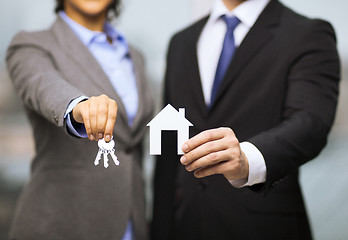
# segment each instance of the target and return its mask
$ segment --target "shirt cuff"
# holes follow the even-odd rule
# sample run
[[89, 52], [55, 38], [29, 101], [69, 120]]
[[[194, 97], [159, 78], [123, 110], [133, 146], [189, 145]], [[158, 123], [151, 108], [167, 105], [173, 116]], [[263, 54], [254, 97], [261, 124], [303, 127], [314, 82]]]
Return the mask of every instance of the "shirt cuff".
[[88, 99], [88, 97], [86, 96], [81, 96], [77, 98], [76, 98], [70, 102], [65, 113], [64, 117], [66, 120], [67, 131], [71, 134], [78, 137], [85, 138], [87, 137], [87, 134], [85, 129], [84, 124], [77, 123], [72, 121], [70, 114], [76, 105], [82, 101]]
[[256, 147], [256, 146], [249, 142], [242, 142], [240, 145], [241, 149], [247, 157], [249, 165], [249, 172], [248, 179], [230, 180], [229, 181], [231, 185], [237, 188], [239, 188], [265, 182], [266, 178], [266, 172], [267, 172], [264, 158], [262, 154]]

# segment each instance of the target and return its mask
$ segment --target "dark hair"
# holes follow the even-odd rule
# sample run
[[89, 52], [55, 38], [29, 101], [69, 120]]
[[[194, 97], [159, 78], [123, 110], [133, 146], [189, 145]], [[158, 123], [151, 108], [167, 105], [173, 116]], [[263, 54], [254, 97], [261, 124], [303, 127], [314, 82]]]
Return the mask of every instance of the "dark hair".
[[[119, 16], [120, 10], [120, 4], [121, 0], [113, 0], [109, 7], [108, 7], [107, 11], [107, 15], [108, 19]], [[62, 10], [64, 10], [64, 0], [56, 0], [56, 4], [55, 11], [57, 13]]]

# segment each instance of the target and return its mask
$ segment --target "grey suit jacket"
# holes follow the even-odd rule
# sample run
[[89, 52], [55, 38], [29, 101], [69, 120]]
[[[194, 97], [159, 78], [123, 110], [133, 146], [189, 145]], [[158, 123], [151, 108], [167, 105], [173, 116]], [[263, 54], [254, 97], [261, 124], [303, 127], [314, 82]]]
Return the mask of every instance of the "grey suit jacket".
[[[20, 199], [10, 234], [12, 239], [89, 240], [118, 240], [123, 236], [128, 220], [132, 219], [137, 240], [146, 239], [145, 209], [141, 165], [141, 141], [146, 130], [145, 126], [152, 116], [152, 99], [145, 81], [142, 56], [134, 49], [130, 47], [130, 56], [134, 64], [139, 98], [139, 109], [132, 128], [127, 123], [127, 116], [124, 105], [96, 60], [63, 20], [58, 18], [49, 30], [29, 33], [23, 32], [16, 35], [9, 47], [7, 55], [8, 70], [15, 87], [24, 104], [33, 132], [36, 153], [31, 166], [31, 177]], [[121, 163], [120, 166], [111, 165], [107, 170], [102, 165], [94, 166], [94, 162], [98, 149], [96, 142], [70, 136], [66, 130], [64, 114], [70, 101], [81, 95], [94, 96], [105, 94], [117, 101], [119, 109], [114, 134], [117, 155]]]

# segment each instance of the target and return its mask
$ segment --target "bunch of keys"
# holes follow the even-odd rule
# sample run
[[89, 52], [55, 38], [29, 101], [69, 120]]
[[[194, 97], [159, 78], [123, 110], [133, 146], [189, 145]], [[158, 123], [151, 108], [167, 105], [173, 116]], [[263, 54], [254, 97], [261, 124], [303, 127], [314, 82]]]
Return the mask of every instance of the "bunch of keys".
[[108, 165], [108, 160], [109, 160], [107, 156], [110, 154], [113, 160], [116, 165], [119, 165], [120, 163], [117, 158], [117, 157], [114, 152], [115, 152], [114, 145], [115, 147], [115, 143], [113, 139], [112, 139], [108, 142], [105, 141], [104, 138], [98, 141], [98, 145], [99, 149], [95, 160], [93, 164], [98, 165], [102, 155], [103, 155], [104, 165], [105, 168], [108, 168], [109, 164]]

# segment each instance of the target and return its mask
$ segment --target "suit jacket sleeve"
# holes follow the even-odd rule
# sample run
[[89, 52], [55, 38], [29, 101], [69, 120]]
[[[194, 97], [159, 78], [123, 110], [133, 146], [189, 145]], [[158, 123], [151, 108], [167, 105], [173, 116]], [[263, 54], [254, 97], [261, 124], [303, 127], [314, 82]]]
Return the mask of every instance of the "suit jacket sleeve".
[[308, 28], [307, 33], [294, 45], [299, 46], [296, 59], [291, 65], [289, 69], [288, 78], [287, 95], [285, 99], [284, 108], [283, 121], [277, 126], [267, 131], [261, 133], [249, 139], [263, 154], [267, 168], [266, 187], [272, 187], [280, 180], [286, 176], [292, 171], [297, 169], [300, 165], [317, 156], [326, 143], [328, 134], [333, 122], [336, 108], [338, 93], [338, 82], [340, 77], [339, 60], [336, 48], [336, 40], [334, 32], [331, 26], [326, 22], [319, 20], [314, 20]]
[[7, 66], [9, 74], [17, 91], [25, 106], [34, 111], [56, 125], [60, 127], [64, 126], [64, 114], [69, 103], [73, 99], [84, 94], [79, 90], [67, 82], [59, 72], [49, 51], [39, 44], [40, 40], [35, 38], [32, 34], [21, 32], [15, 36], [10, 45], [7, 52]]

